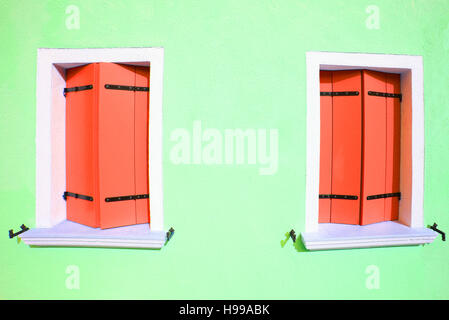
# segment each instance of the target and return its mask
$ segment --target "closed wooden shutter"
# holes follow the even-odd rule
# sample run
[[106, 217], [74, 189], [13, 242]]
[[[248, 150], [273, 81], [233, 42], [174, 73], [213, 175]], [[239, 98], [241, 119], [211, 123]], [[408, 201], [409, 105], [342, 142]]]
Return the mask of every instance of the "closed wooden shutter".
[[[348, 196], [348, 199], [334, 198], [320, 199], [320, 207], [319, 222], [354, 224], [359, 224], [360, 200], [361, 163], [362, 124], [361, 86], [361, 71], [351, 71], [321, 72], [321, 92], [330, 94], [322, 94], [321, 99], [323, 106], [321, 110], [321, 121], [320, 172], [320, 194], [324, 196], [328, 194], [335, 196]], [[328, 206], [330, 206], [330, 215], [328, 215]], [[352, 92], [346, 96], [345, 92]]]
[[362, 190], [361, 225], [365, 225], [390, 220], [396, 220], [398, 216], [398, 197], [392, 197], [369, 199], [370, 196], [391, 194], [399, 192], [400, 133], [400, 99], [396, 98], [370, 94], [372, 92], [383, 94], [390, 93], [400, 93], [400, 75], [364, 70], [363, 74], [364, 100], [364, 136]]
[[331, 210], [331, 222], [335, 223], [354, 224], [359, 224], [360, 200], [361, 162], [361, 145], [362, 141], [361, 132], [362, 125], [361, 84], [361, 71], [341, 71], [337, 72], [333, 72], [333, 92], [359, 92], [359, 95], [347, 96], [333, 96], [333, 109], [332, 176], [332, 194], [356, 196], [358, 200], [332, 199]]
[[[320, 130], [320, 173], [319, 194], [332, 194], [332, 113], [332, 96], [320, 95], [320, 117], [321, 121]], [[329, 223], [331, 215], [331, 198], [323, 198], [319, 200], [319, 223]], [[325, 92], [332, 92], [332, 72], [328, 71], [320, 71], [320, 91]]]
[[74, 89], [92, 85], [92, 88], [78, 91], [72, 91], [65, 93], [66, 99], [66, 191], [73, 194], [91, 197], [93, 201], [88, 200], [71, 196], [66, 196], [67, 216], [67, 220], [77, 222], [92, 227], [99, 227], [99, 220], [97, 204], [98, 198], [98, 190], [96, 187], [95, 180], [97, 173], [97, 167], [95, 162], [96, 154], [95, 144], [96, 134], [94, 127], [96, 108], [96, 97], [98, 88], [94, 84], [98, 66], [94, 64], [78, 67], [67, 70], [66, 79], [66, 87]]
[[398, 219], [399, 203], [400, 129], [400, 75], [366, 70], [347, 70], [343, 71], [320, 71], [321, 98], [320, 103], [320, 178], [319, 223], [367, 224]]
[[[135, 87], [149, 87], [149, 68], [109, 63], [95, 63], [85, 66], [69, 69], [67, 75], [67, 86], [92, 84], [92, 90], [68, 92], [66, 97], [67, 119], [66, 153], [67, 161], [67, 190], [71, 192], [83, 193], [93, 196], [93, 202], [71, 197], [67, 197], [67, 219], [93, 227], [110, 228], [149, 222], [148, 177], [148, 104], [149, 94], [148, 90], [134, 90]], [[136, 195], [147, 195], [136, 200]], [[113, 88], [109, 85], [122, 87], [121, 89]], [[129, 87], [124, 91], [123, 86]], [[111, 198], [117, 199], [111, 202]]]

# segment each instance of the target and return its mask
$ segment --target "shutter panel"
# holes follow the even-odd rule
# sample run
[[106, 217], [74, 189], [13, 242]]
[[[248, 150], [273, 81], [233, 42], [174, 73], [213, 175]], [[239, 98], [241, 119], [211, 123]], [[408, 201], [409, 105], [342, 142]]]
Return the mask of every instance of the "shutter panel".
[[[319, 193], [322, 194], [332, 194], [332, 189], [331, 177], [332, 171], [332, 96], [322, 96], [320, 98], [320, 170]], [[331, 214], [331, 199], [319, 199], [319, 223], [329, 223]], [[332, 92], [332, 71], [320, 71], [320, 91], [325, 92]]]
[[71, 91], [66, 93], [66, 191], [73, 193], [92, 197], [93, 201], [77, 198], [70, 196], [66, 196], [67, 220], [72, 221], [92, 227], [98, 227], [98, 217], [96, 207], [98, 200], [98, 195], [96, 191], [94, 177], [95, 177], [97, 168], [94, 164], [95, 152], [94, 146], [95, 134], [93, 127], [96, 109], [95, 102], [95, 96], [98, 89], [94, 82], [97, 66], [93, 64], [67, 69], [66, 80], [66, 87], [71, 88], [89, 85], [93, 85], [92, 89], [77, 91]]
[[364, 101], [364, 125], [363, 166], [362, 193], [361, 225], [364, 225], [384, 221], [385, 205], [385, 198], [371, 200], [367, 200], [367, 196], [386, 193], [386, 178], [387, 122], [387, 98], [379, 96], [368, 95], [368, 91], [382, 92], [386, 92], [386, 73], [371, 71], [363, 71], [363, 83], [364, 91], [363, 95]]
[[354, 96], [332, 96], [333, 109], [332, 140], [332, 194], [339, 195], [350, 195], [357, 196], [357, 200], [336, 199], [332, 199], [331, 204], [331, 223], [359, 224], [360, 202], [361, 163], [362, 127], [362, 112], [361, 89], [361, 71], [337, 71], [332, 74], [333, 92], [346, 91], [358, 91], [360, 95]]
[[135, 67], [110, 63], [100, 63], [98, 110], [98, 156], [100, 207], [100, 225], [102, 229], [107, 228], [136, 224], [136, 200], [130, 200], [106, 202], [104, 198], [135, 195], [135, 146], [134, 139], [135, 131], [134, 98], [134, 91], [125, 90], [105, 89], [106, 84], [130, 86], [135, 86]]
[[[386, 98], [387, 129], [386, 172], [386, 184], [385, 193], [395, 193], [400, 192], [399, 180], [400, 176], [400, 155], [401, 115], [401, 103], [399, 98]], [[385, 219], [386, 221], [398, 219], [399, 207], [399, 197], [391, 197], [385, 199]], [[386, 93], [401, 93], [400, 82], [400, 74], [387, 74], [386, 79]]]
[[[136, 194], [149, 194], [149, 168], [148, 155], [149, 143], [148, 139], [149, 127], [149, 91], [135, 91], [135, 113], [134, 117], [135, 125], [135, 176]], [[136, 203], [136, 223], [148, 223], [150, 214], [149, 209], [149, 199], [139, 199], [135, 201]], [[149, 87], [149, 77], [150, 67], [135, 67], [135, 86], [145, 87]]]
[[[149, 222], [149, 199], [145, 197], [136, 198], [132, 196], [149, 195], [148, 140], [149, 92], [145, 90], [135, 90], [135, 87], [149, 87], [149, 67], [139, 67], [108, 63], [95, 63], [84, 66], [70, 69], [67, 72], [66, 88], [66, 149], [67, 219], [76, 222], [93, 227], [110, 228]], [[115, 201], [106, 201], [106, 198], [116, 198], [125, 196], [125, 200]], [[129, 86], [130, 88], [118, 87], [106, 88], [105, 85]], [[92, 86], [86, 90], [87, 84]]]
[[[365, 70], [361, 71], [320, 71], [320, 90], [331, 94], [322, 94], [320, 102], [320, 195], [332, 195], [327, 198], [319, 198], [319, 223], [369, 224], [398, 219], [399, 197], [390, 195], [399, 193], [400, 153], [400, 95], [393, 96], [384, 94], [400, 94], [400, 75]], [[357, 200], [340, 199], [335, 195], [357, 196]], [[341, 94], [338, 93], [358, 90], [359, 95]], [[369, 200], [366, 197], [380, 195]]]
[[378, 222], [398, 219], [399, 203], [399, 197], [380, 198], [368, 200], [367, 196], [399, 192], [400, 141], [400, 98], [369, 95], [369, 91], [400, 94], [400, 75], [370, 71], [363, 71], [364, 93], [364, 128], [363, 171], [362, 191], [363, 197], [361, 215], [361, 224], [364, 225]]

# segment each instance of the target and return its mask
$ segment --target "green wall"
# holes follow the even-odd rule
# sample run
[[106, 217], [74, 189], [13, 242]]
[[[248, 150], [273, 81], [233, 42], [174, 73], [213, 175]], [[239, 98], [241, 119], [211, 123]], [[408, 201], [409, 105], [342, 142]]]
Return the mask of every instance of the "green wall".
[[[0, 298], [49, 298], [78, 299], [107, 298], [160, 299], [250, 299], [359, 298], [364, 299], [449, 298], [449, 257], [447, 244], [439, 239], [427, 246], [312, 252], [297, 252], [290, 241], [282, 248], [280, 243], [292, 226], [298, 233], [304, 229], [306, 114], [305, 51], [333, 51], [423, 55], [424, 66], [426, 163], [425, 178], [424, 221], [426, 225], [436, 222], [449, 233], [448, 189], [449, 135], [449, 0], [354, 0], [334, 1], [330, 0], [178, 1], [172, 0], [74, 1], [2, 0], [0, 4], [0, 232]], [[161, 250], [78, 248], [32, 248], [6, 236], [9, 229], [16, 229], [23, 223], [34, 227], [35, 192], [36, 48], [138, 47], [139, 46], [165, 47], [164, 84], [164, 190], [165, 228], [173, 226], [177, 232], [171, 242]], [[258, 167], [253, 165], [175, 165], [170, 162], [170, 132], [177, 128], [191, 129], [194, 120], [201, 120], [203, 126], [222, 130], [228, 128], [275, 128], [279, 130], [279, 168], [276, 175], [258, 175]], [[72, 3], [80, 9], [80, 29], [66, 29], [66, 7]], [[66, 268], [70, 265], [78, 266], [80, 271], [80, 289], [66, 289]], [[378, 266], [380, 273], [380, 289], [369, 290], [365, 285], [368, 265]], [[366, 28], [368, 5], [377, 5], [380, 11], [380, 29]]]

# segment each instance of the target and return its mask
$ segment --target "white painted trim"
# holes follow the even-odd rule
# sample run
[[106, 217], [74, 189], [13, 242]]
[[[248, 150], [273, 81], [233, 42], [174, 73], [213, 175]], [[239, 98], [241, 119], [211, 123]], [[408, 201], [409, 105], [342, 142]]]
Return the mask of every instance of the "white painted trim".
[[320, 151], [320, 100], [319, 77], [319, 68], [320, 64], [318, 57], [314, 54], [306, 53], [306, 63], [307, 81], [306, 85], [307, 93], [306, 140], [306, 187], [305, 210], [305, 228], [306, 232], [312, 232], [318, 230], [319, 194], [319, 173]]
[[418, 60], [411, 70], [412, 82], [412, 210], [410, 226], [414, 228], [423, 226], [424, 222], [423, 216], [424, 184], [424, 152], [425, 148], [424, 133], [424, 101], [423, 94], [424, 90], [423, 81], [423, 73], [422, 56], [416, 58]]
[[390, 246], [406, 246], [426, 244], [434, 242], [435, 237], [424, 237], [422, 238], [408, 238], [404, 239], [390, 238], [385, 238], [374, 240], [364, 241], [360, 239], [353, 239], [345, 241], [339, 242], [332, 241], [326, 242], [326, 241], [310, 243], [307, 244], [306, 249], [311, 251], [320, 250], [342, 249], [359, 248], [385, 247]]
[[[401, 73], [401, 84], [409, 85], [408, 91], [412, 93], [411, 100], [404, 103], [410, 103], [411, 113], [407, 119], [412, 132], [411, 149], [401, 148], [401, 159], [411, 155], [411, 176], [407, 176], [406, 172], [401, 172], [401, 188], [408, 183], [410, 198], [402, 198], [403, 203], [409, 201], [408, 205], [403, 205], [400, 209], [400, 222], [414, 228], [423, 227], [424, 150], [424, 110], [423, 87], [423, 69], [421, 56], [354, 53], [316, 52], [306, 52], [307, 88], [307, 143], [306, 174], [305, 227], [306, 232], [314, 232], [318, 231], [319, 190], [320, 127], [320, 95], [319, 70], [367, 69], [385, 72]], [[403, 91], [407, 89], [403, 87]]]
[[162, 103], [162, 99], [164, 54], [163, 49], [159, 49], [155, 54], [154, 59], [150, 60], [151, 64], [150, 79], [151, 90], [150, 91], [150, 100], [149, 131], [150, 138], [149, 141], [149, 172], [150, 208], [151, 230], [160, 231], [164, 230], [163, 213], [163, 173], [162, 160], [163, 148], [162, 144], [163, 130], [162, 126], [163, 122]]
[[439, 235], [434, 231], [427, 228], [411, 228], [395, 221], [387, 221], [363, 226], [325, 223], [319, 224], [318, 231], [309, 233], [301, 233], [301, 238], [307, 250], [339, 249], [348, 248], [358, 248], [388, 246], [411, 245], [430, 243]]
[[24, 243], [28, 245], [40, 246], [73, 247], [106, 247], [129, 248], [148, 248], [159, 249], [164, 245], [165, 241], [154, 241], [142, 240], [138, 241], [134, 240], [118, 239], [119, 240], [97, 239], [92, 239], [82, 238], [76, 239], [54, 238], [27, 238], [23, 239]]
[[61, 197], [65, 189], [65, 160], [61, 154], [60, 149], [65, 150], [65, 115], [60, 104], [65, 103], [58, 94], [62, 95], [62, 89], [65, 84], [63, 77], [57, 75], [58, 68], [62, 70], [69, 67], [96, 62], [107, 62], [126, 63], [138, 65], [151, 65], [150, 80], [151, 88], [150, 92], [149, 157], [150, 193], [151, 231], [163, 231], [163, 191], [162, 158], [162, 101], [164, 48], [106, 48], [84, 49], [52, 49], [40, 48], [37, 55], [36, 116], [36, 227], [52, 227], [66, 218], [65, 205]]

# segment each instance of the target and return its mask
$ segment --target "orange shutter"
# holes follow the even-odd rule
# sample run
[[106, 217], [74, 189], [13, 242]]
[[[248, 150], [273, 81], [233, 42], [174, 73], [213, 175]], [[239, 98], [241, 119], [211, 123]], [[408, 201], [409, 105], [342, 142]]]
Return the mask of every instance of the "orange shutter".
[[[386, 184], [385, 193], [400, 193], [400, 146], [401, 124], [401, 99], [397, 98], [387, 98], [387, 142], [386, 177]], [[385, 220], [397, 220], [399, 212], [399, 197], [393, 197], [385, 198]], [[400, 94], [400, 74], [387, 74], [386, 81], [386, 89], [387, 93]]]
[[327, 222], [336, 223], [359, 224], [360, 200], [361, 162], [361, 145], [362, 141], [361, 132], [362, 123], [361, 84], [361, 71], [320, 71], [320, 78], [321, 101], [320, 114], [320, 190], [319, 223]]
[[385, 199], [381, 198], [373, 200], [367, 200], [367, 196], [381, 194], [385, 194], [385, 190], [386, 182], [385, 178], [386, 168], [386, 146], [387, 138], [386, 115], [387, 110], [385, 97], [368, 95], [368, 91], [383, 92], [387, 89], [385, 87], [386, 73], [371, 71], [363, 71], [363, 82], [364, 90], [363, 94], [364, 100], [364, 137], [363, 160], [362, 197], [361, 224], [364, 225], [384, 221], [385, 203]]
[[[332, 182], [331, 178], [332, 172], [332, 96], [321, 95], [320, 98], [320, 170], [319, 193], [322, 194], [332, 194]], [[331, 215], [331, 198], [324, 198], [319, 200], [319, 223], [329, 223]], [[332, 92], [332, 72], [328, 71], [320, 71], [320, 92]]]
[[[148, 137], [149, 127], [149, 92], [141, 91], [135, 91], [135, 114], [134, 118], [135, 124], [135, 176], [136, 194], [149, 194], [149, 161], [148, 157], [149, 145]], [[149, 205], [149, 199], [140, 199], [136, 201], [136, 223], [148, 223], [150, 218]], [[136, 77], [135, 86], [149, 87], [149, 67], [136, 67]]]
[[331, 208], [331, 223], [359, 224], [360, 200], [361, 164], [362, 124], [361, 78], [361, 71], [339, 71], [333, 73], [333, 92], [357, 92], [360, 94], [347, 96], [343, 95], [337, 96], [333, 95], [333, 127], [332, 150], [332, 194], [337, 195], [357, 196], [357, 200], [339, 199], [332, 199]]
[[400, 118], [400, 98], [386, 97], [385, 94], [395, 94], [400, 93], [400, 75], [371, 71], [363, 71], [364, 99], [364, 134], [362, 195], [361, 224], [365, 225], [388, 220], [396, 220], [398, 216], [398, 206], [399, 196], [385, 197], [386, 195], [399, 192]]
[[[319, 223], [369, 224], [398, 219], [400, 192], [399, 188], [400, 154], [400, 104], [402, 97], [400, 93], [400, 75], [365, 70], [361, 71], [320, 71], [320, 87], [321, 93], [320, 108], [320, 190]], [[361, 93], [355, 96], [355, 90]], [[341, 199], [347, 195], [350, 199]]]
[[[95, 98], [98, 89], [94, 82], [97, 71], [97, 67], [94, 63], [89, 65], [73, 68], [67, 70], [66, 79], [66, 86], [68, 90], [75, 90], [65, 93], [66, 97], [66, 191], [71, 194], [65, 197], [67, 204], [67, 220], [77, 222], [92, 227], [98, 227], [99, 223], [96, 205], [98, 200], [97, 190], [95, 184], [95, 179], [97, 172], [97, 168], [94, 161], [96, 151], [94, 148], [94, 142], [96, 138], [96, 134], [94, 130], [94, 122], [96, 109]], [[93, 86], [87, 90], [86, 86]], [[82, 197], [88, 197], [88, 200]]]
[[105, 85], [135, 86], [135, 80], [134, 67], [108, 63], [101, 63], [100, 68], [98, 109], [98, 133], [99, 137], [98, 146], [99, 187], [100, 195], [100, 225], [102, 229], [107, 228], [135, 224], [137, 219], [135, 213], [136, 207], [135, 200], [127, 200], [106, 202], [105, 199], [135, 195], [135, 170], [134, 147], [134, 92], [127, 90], [106, 89]]
[[[93, 227], [109, 228], [149, 222], [148, 191], [148, 90], [135, 90], [135, 87], [149, 87], [149, 68], [123, 65], [111, 63], [96, 63], [67, 70], [67, 87], [80, 86], [92, 84], [93, 88], [88, 90], [68, 92], [66, 96], [67, 120], [66, 127], [67, 191], [91, 196], [93, 201], [67, 196], [67, 219]], [[113, 88], [106, 85], [122, 86], [122, 89]], [[128, 86], [130, 90], [123, 90], [123, 86]]]

